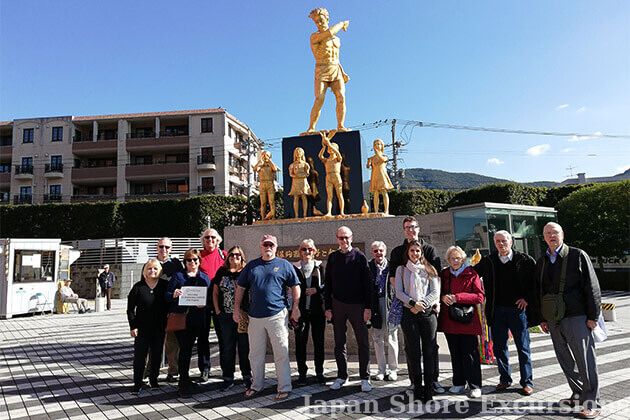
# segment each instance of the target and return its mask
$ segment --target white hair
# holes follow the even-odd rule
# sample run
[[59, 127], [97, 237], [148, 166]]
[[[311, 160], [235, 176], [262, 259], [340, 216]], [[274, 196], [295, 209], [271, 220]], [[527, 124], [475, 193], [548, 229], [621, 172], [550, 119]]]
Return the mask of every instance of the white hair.
[[494, 237], [498, 236], [496, 235], [501, 235], [506, 237], [507, 239], [511, 241], [512, 239], [512, 235], [506, 230], [499, 230], [494, 233]]
[[378, 240], [372, 242], [371, 247], [372, 250], [376, 248], [382, 248], [386, 251], [387, 251], [387, 247], [385, 243], [382, 241], [378, 241]]
[[458, 253], [461, 258], [466, 259], [467, 256], [465, 252], [461, 247], [453, 245], [448, 248], [445, 255], [447, 262], [451, 254], [455, 252]]
[[562, 226], [555, 222], [548, 222], [544, 227], [543, 231], [548, 226], [555, 228], [562, 232], [563, 232], [563, 230]]
[[202, 242], [203, 244], [203, 239], [206, 234], [213, 234], [213, 232], [215, 236], [217, 236], [218, 241], [219, 245], [222, 241], [222, 238], [220, 234], [214, 229], [212, 228], [208, 228], [203, 231], [200, 237], [200, 239]]
[[317, 249], [313, 240], [313, 239], [308, 238], [301, 241], [300, 246], [301, 247], [304, 245], [306, 245], [314, 249]]

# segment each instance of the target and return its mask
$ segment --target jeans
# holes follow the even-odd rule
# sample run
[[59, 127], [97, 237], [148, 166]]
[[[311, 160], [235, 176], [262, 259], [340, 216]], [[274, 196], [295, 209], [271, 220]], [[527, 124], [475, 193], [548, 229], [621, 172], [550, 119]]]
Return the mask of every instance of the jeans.
[[453, 373], [453, 385], [458, 386], [464, 386], [468, 384], [470, 389], [481, 388], [482, 382], [478, 339], [478, 335], [454, 334], [445, 333], [449, 349]]
[[[421, 313], [417, 314], [413, 314], [408, 308], [404, 308], [401, 324], [405, 339], [408, 359], [409, 376], [413, 383], [416, 390], [422, 388], [423, 378], [425, 386], [429, 389], [433, 381], [435, 361], [435, 351], [437, 327], [437, 318], [435, 314], [426, 315]], [[420, 362], [422, 358], [423, 363]]]
[[520, 383], [521, 387], [529, 386], [533, 388], [532, 364], [530, 346], [530, 337], [527, 325], [527, 319], [526, 312], [520, 310], [516, 307], [495, 306], [494, 311], [494, 317], [492, 325], [493, 350], [496, 358], [500, 377], [500, 383], [508, 384], [512, 384], [511, 370], [509, 362], [508, 337], [508, 330], [511, 331], [517, 350], [520, 369]]
[[151, 359], [157, 361], [156, 363], [151, 363], [149, 369], [149, 378], [151, 382], [156, 382], [159, 375], [160, 363], [164, 341], [164, 333], [159, 331], [147, 331], [143, 329], [138, 329], [138, 335], [134, 340], [133, 375], [135, 387], [140, 387], [143, 382], [143, 375], [148, 353]]
[[322, 312], [303, 311], [300, 322], [294, 330], [295, 334], [296, 354], [299, 376], [306, 376], [308, 369], [306, 361], [306, 349], [308, 341], [309, 329], [312, 335], [314, 354], [314, 362], [316, 375], [323, 375], [323, 367], [325, 355], [324, 350], [324, 346], [325, 318]]
[[237, 329], [238, 324], [233, 321], [233, 314], [223, 312], [215, 316], [217, 321], [221, 325], [219, 329], [221, 336], [219, 341], [220, 361], [223, 379], [227, 381], [233, 381], [236, 363], [236, 354], [238, 350], [239, 365], [243, 378], [251, 378], [251, 370], [249, 358], [249, 338], [247, 333], [238, 333]]
[[334, 348], [335, 357], [338, 370], [337, 378], [342, 379], [348, 379], [347, 360], [347, 322], [349, 321], [352, 326], [357, 343], [359, 360], [359, 374], [361, 379], [366, 380], [370, 378], [369, 369], [369, 360], [370, 356], [369, 341], [369, 335], [366, 324], [364, 320], [364, 308], [363, 304], [348, 304], [338, 301], [333, 297], [332, 302], [333, 326], [335, 343]]
[[186, 388], [190, 382], [189, 377], [189, 372], [193, 346], [196, 339], [198, 343], [199, 348], [199, 340], [202, 335], [200, 328], [194, 328], [188, 327], [184, 330], [175, 332], [179, 345], [178, 369], [179, 371], [179, 388]]

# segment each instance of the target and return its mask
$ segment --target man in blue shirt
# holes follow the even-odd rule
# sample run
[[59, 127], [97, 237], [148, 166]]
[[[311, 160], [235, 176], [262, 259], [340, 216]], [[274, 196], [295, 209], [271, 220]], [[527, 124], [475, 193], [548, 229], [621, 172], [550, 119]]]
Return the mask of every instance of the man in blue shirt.
[[235, 322], [239, 323], [241, 319], [241, 312], [235, 308], [240, 308], [245, 289], [249, 289], [250, 302], [249, 307], [249, 326], [248, 330], [250, 351], [249, 356], [252, 372], [252, 385], [245, 393], [246, 398], [253, 397], [264, 388], [265, 368], [265, 358], [268, 336], [271, 342], [278, 382], [276, 401], [287, 399], [292, 387], [290, 365], [288, 350], [288, 326], [289, 316], [286, 289], [291, 288], [293, 306], [290, 317], [293, 322], [297, 322], [300, 316], [298, 304], [300, 296], [300, 283], [294, 268], [287, 260], [276, 257], [277, 245], [277, 237], [270, 235], [263, 235], [260, 246], [261, 257], [249, 262], [238, 277], [233, 316]]

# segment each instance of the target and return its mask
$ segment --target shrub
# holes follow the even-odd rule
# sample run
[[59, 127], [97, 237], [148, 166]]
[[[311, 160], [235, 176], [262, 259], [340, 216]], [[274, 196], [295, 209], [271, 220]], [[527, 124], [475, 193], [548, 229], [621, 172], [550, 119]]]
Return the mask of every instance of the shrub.
[[436, 213], [446, 211], [446, 205], [456, 193], [450, 191], [440, 190], [419, 189], [421, 190], [395, 191], [389, 192], [390, 202], [390, 213], [393, 215], [411, 215]]

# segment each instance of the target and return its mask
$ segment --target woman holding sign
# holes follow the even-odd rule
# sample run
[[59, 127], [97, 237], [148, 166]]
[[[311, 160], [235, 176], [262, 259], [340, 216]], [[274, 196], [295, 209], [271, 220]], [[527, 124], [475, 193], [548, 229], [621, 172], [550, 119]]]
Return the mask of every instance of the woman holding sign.
[[211, 304], [211, 297], [208, 292], [210, 284], [208, 276], [199, 270], [200, 254], [197, 249], [191, 248], [184, 253], [185, 273], [179, 272], [174, 274], [170, 282], [166, 296], [170, 304], [170, 313], [186, 313], [186, 324], [184, 329], [175, 332], [180, 348], [178, 363], [179, 373], [178, 393], [180, 397], [186, 398], [190, 397], [190, 384], [189, 371], [193, 344], [198, 340], [206, 321], [206, 306]]

